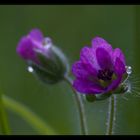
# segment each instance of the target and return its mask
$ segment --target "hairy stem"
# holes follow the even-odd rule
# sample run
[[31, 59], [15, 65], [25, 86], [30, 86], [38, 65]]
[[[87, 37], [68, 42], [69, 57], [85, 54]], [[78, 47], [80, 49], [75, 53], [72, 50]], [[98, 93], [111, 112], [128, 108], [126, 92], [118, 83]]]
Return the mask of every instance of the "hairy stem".
[[51, 128], [42, 120], [35, 114], [25, 106], [18, 102], [5, 95], [3, 97], [3, 102], [5, 106], [6, 107], [11, 111], [12, 111], [20, 116], [26, 121], [35, 129], [41, 134], [47, 134], [49, 135], [56, 134], [53, 130], [52, 128]]
[[108, 113], [108, 117], [107, 120], [108, 118], [107, 123], [107, 128], [106, 135], [112, 135], [113, 133], [114, 126], [115, 122], [115, 119], [116, 115], [115, 117], [116, 111], [116, 95], [112, 95], [109, 99]]
[[66, 76], [65, 79], [65, 80], [71, 87], [74, 93], [75, 98], [77, 105], [79, 113], [81, 128], [81, 134], [83, 135], [87, 135], [88, 133], [87, 127], [86, 120], [85, 110], [83, 100], [81, 94], [77, 93], [77, 92], [72, 86], [72, 81], [70, 77]]
[[0, 124], [1, 130], [3, 135], [9, 135], [10, 133], [10, 129], [8, 120], [7, 115], [4, 104], [3, 100], [2, 96], [3, 97], [2, 93], [0, 93]]

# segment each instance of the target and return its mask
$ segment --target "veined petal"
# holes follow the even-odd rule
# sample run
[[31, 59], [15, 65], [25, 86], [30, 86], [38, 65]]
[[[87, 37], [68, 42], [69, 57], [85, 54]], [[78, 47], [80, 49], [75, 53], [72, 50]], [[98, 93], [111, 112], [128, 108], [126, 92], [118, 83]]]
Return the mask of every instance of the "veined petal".
[[86, 71], [83, 65], [80, 61], [75, 62], [72, 66], [72, 73], [77, 77], [81, 78], [85, 78], [89, 76], [91, 74], [87, 71]]
[[121, 60], [121, 59], [117, 57], [114, 65], [114, 71], [117, 75], [121, 75], [125, 73], [126, 71], [125, 65], [124, 64]]
[[99, 94], [103, 92], [103, 88], [99, 85], [96, 84], [96, 83], [86, 80], [80, 79], [76, 79], [73, 84], [73, 86], [77, 91], [81, 93], [94, 94]]
[[100, 47], [105, 49], [107, 52], [112, 53], [113, 51], [112, 47], [107, 41], [100, 37], [95, 37], [92, 41], [92, 48], [96, 50], [96, 49]]
[[96, 81], [97, 79], [97, 73], [95, 69], [93, 68], [91, 69], [90, 65], [87, 63], [83, 63], [80, 61], [78, 61], [74, 63], [72, 67], [72, 73], [78, 78], [85, 79], [93, 81]]
[[100, 67], [96, 59], [96, 57], [95, 52], [91, 49], [93, 48], [86, 47], [82, 48], [82, 49], [80, 53], [80, 60], [84, 63], [88, 63], [90, 65], [91, 69], [92, 67], [96, 69], [96, 70], [100, 69]]
[[115, 80], [114, 79], [110, 85], [109, 85], [107, 90], [109, 90], [107, 91], [113, 90], [117, 88], [121, 82], [123, 77], [123, 75], [126, 71], [124, 63], [120, 60], [121, 59], [117, 57], [115, 63], [114, 67], [114, 71], [117, 77]]
[[117, 57], [125, 64], [126, 64], [124, 55], [122, 51], [120, 50], [122, 49], [117, 48], [115, 50], [114, 48], [113, 55], [113, 60], [115, 64], [115, 62]]
[[97, 47], [103, 44], [108, 44], [108, 42], [102, 38], [97, 36], [98, 37], [93, 38], [92, 42], [92, 46], [94, 47], [98, 46]]
[[111, 45], [106, 41], [102, 38], [100, 37], [95, 37], [92, 41], [92, 49], [96, 57], [97, 61], [102, 69], [112, 67], [112, 58], [113, 50]]
[[100, 47], [96, 49], [96, 56], [98, 63], [102, 69], [112, 69], [113, 64], [112, 63], [111, 57], [109, 53], [110, 52], [108, 52], [103, 48]]

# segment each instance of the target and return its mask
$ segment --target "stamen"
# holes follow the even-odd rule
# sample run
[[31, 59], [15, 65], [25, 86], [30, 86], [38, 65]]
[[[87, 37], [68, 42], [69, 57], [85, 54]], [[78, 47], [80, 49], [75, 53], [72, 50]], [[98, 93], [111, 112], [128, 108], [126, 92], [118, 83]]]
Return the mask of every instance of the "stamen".
[[107, 81], [112, 79], [113, 71], [106, 69], [102, 70], [99, 70], [98, 73], [98, 78], [102, 80]]

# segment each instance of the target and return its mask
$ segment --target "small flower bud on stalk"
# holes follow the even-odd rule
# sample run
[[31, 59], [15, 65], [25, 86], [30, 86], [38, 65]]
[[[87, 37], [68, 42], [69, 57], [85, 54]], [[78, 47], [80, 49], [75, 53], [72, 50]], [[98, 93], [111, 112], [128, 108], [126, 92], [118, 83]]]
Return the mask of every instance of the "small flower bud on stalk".
[[40, 30], [36, 29], [33, 29], [29, 34], [21, 39], [19, 43], [17, 48], [17, 52], [27, 63], [32, 73], [39, 79], [43, 82], [49, 84], [54, 84], [62, 80], [63, 80], [64, 76], [68, 73], [68, 63], [66, 58], [60, 49], [59, 49], [55, 46], [50, 38], [44, 38], [43, 35]]

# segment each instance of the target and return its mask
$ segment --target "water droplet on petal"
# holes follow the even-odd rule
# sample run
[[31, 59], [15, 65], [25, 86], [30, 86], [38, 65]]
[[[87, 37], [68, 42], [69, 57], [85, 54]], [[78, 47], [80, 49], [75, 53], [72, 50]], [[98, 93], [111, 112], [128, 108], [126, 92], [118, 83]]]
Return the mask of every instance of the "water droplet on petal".
[[126, 66], [126, 71], [129, 76], [132, 72], [132, 67], [130, 66]]
[[27, 69], [28, 71], [28, 72], [32, 73], [34, 71], [32, 67], [30, 66], [29, 65]]

